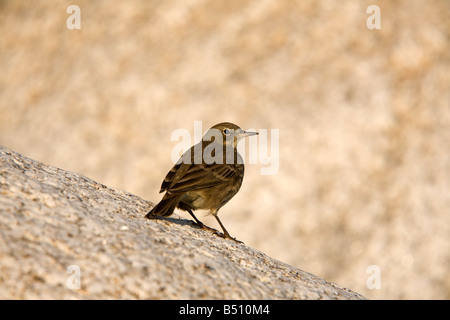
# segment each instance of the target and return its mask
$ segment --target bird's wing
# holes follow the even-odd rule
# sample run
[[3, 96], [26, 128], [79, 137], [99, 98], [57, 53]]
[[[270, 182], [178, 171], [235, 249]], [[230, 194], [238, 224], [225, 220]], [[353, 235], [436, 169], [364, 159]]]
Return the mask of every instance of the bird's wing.
[[177, 181], [179, 181], [181, 177], [183, 177], [192, 165], [190, 164], [181, 163], [177, 163], [167, 174], [161, 186], [160, 193], [168, 190], [172, 185], [177, 183]]
[[167, 191], [171, 193], [181, 193], [216, 186], [234, 179], [239, 174], [236, 166], [220, 164], [185, 164], [182, 163], [175, 165], [167, 175], [161, 187], [161, 191]]
[[167, 191], [170, 187], [178, 182], [186, 173], [190, 168], [194, 162], [195, 158], [195, 154], [194, 149], [199, 146], [196, 145], [187, 150], [178, 161], [167, 174], [161, 186], [160, 193]]

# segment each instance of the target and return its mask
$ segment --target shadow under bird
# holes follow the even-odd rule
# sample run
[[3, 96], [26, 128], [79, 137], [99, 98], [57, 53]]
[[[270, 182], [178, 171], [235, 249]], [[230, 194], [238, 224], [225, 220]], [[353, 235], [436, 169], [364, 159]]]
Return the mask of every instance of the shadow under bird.
[[[165, 192], [162, 200], [145, 216], [150, 219], [171, 216], [176, 208], [189, 212], [195, 221], [196, 226], [214, 231], [219, 236], [241, 242], [230, 236], [218, 216], [219, 209], [227, 203], [240, 189], [244, 175], [244, 165], [243, 160], [237, 150], [238, 142], [245, 137], [259, 134], [255, 132], [246, 132], [233, 123], [225, 122], [216, 125], [209, 129], [200, 142], [186, 151], [166, 176], [161, 186], [160, 193]], [[193, 210], [209, 210], [221, 227], [224, 233], [220, 233], [216, 230], [205, 225], [194, 215]]]

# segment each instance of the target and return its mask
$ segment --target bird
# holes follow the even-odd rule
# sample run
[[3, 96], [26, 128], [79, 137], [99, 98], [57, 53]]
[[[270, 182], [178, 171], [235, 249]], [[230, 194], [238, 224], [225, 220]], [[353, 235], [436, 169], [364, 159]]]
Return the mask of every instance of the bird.
[[[238, 142], [245, 137], [259, 134], [256, 132], [243, 131], [239, 126], [229, 122], [222, 122], [210, 128], [199, 143], [187, 150], [167, 174], [161, 185], [160, 193], [166, 192], [160, 202], [147, 213], [146, 218], [152, 219], [160, 217], [171, 216], [176, 208], [187, 211], [195, 221], [197, 227], [210, 230], [220, 237], [233, 240], [242, 244], [242, 242], [231, 236], [224, 226], [218, 216], [218, 212], [240, 189], [244, 175], [244, 162], [237, 149]], [[222, 233], [203, 224], [194, 214], [194, 210], [208, 210], [215, 218], [222, 229]]]

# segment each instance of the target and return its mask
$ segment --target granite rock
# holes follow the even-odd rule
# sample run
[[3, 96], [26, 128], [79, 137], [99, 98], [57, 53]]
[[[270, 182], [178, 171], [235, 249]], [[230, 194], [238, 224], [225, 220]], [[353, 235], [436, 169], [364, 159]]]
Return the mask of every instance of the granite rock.
[[191, 222], [176, 215], [164, 219], [148, 220], [143, 217], [153, 204], [127, 192], [101, 184], [82, 175], [46, 165], [23, 156], [4, 147], [0, 147], [0, 299], [365, 299], [362, 295], [281, 262], [243, 244], [220, 238], [210, 232], [198, 229]]

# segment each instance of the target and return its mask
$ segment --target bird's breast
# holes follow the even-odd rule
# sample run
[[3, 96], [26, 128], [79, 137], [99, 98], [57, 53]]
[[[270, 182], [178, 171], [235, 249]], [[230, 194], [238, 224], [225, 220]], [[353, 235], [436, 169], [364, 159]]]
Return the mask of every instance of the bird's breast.
[[241, 186], [242, 182], [242, 176], [235, 179], [213, 187], [195, 190], [186, 192], [180, 201], [195, 210], [198, 209], [215, 209], [217, 210], [227, 203], [239, 190]]

